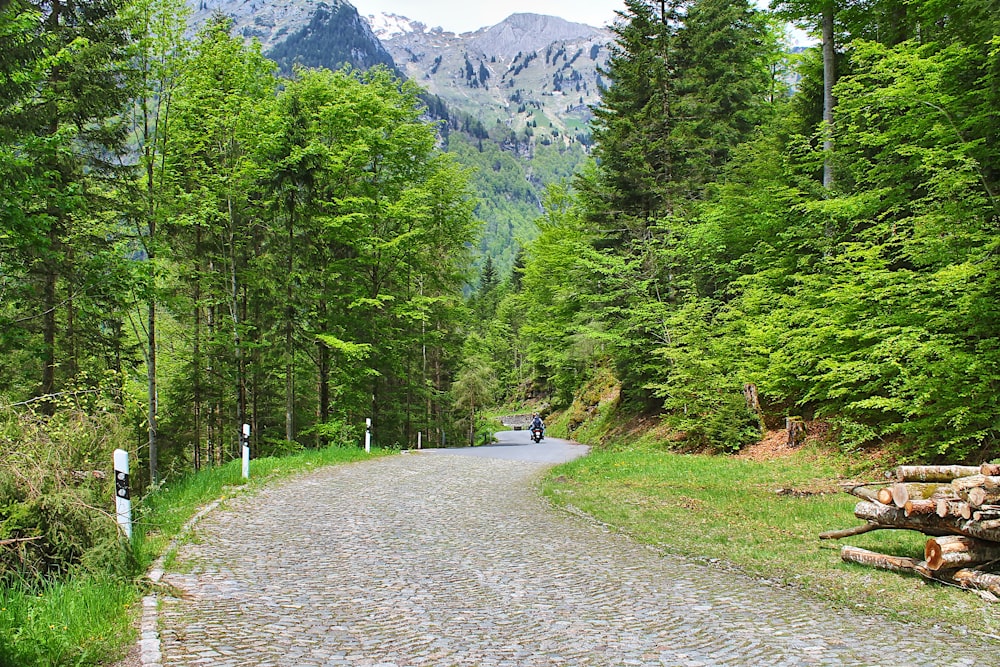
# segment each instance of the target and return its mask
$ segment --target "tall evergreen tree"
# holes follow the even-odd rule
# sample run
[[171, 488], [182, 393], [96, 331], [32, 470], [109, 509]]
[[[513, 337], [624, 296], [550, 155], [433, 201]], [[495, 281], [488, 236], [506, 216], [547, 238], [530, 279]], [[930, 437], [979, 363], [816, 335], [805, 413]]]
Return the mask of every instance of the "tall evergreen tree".
[[[13, 75], [0, 98], [0, 135], [13, 150], [11, 163], [6, 162], [4, 184], [10, 233], [6, 250], [26, 271], [19, 278], [14, 327], [22, 337], [18, 345], [37, 354], [22, 360], [35, 368], [39, 382], [33, 394], [50, 397], [86, 368], [90, 351], [96, 352], [99, 367], [114, 366], [122, 351], [121, 327], [112, 323], [123, 304], [122, 272], [106, 270], [120, 251], [115, 247], [121, 236], [113, 216], [106, 216], [108, 183], [120, 177], [115, 157], [125, 151], [126, 132], [122, 119], [130, 100], [134, 81], [129, 60], [130, 27], [124, 20], [118, 0], [98, 0], [72, 3], [52, 2], [40, 3], [14, 2], [0, 10], [14, 58], [0, 57], [0, 65]], [[20, 27], [28, 30], [16, 38], [13, 32]]]

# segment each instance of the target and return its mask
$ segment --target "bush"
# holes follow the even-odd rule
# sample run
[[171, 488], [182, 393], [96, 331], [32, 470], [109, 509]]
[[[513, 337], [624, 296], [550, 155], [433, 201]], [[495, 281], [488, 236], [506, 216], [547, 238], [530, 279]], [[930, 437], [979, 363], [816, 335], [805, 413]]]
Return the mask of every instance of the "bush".
[[98, 549], [104, 553], [124, 550], [118, 543], [114, 509], [113, 451], [128, 440], [117, 415], [107, 411], [95, 411], [88, 415], [77, 409], [65, 409], [50, 418], [27, 411], [0, 415], [0, 539], [8, 543], [0, 548], [0, 582], [21, 579], [30, 580], [63, 574], [84, 563], [87, 552]]

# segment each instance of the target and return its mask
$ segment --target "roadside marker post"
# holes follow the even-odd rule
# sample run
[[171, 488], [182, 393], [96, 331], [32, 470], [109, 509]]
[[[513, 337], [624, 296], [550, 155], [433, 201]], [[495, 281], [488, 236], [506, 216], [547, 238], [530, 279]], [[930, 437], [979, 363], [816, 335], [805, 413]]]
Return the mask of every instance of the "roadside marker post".
[[371, 443], [371, 432], [372, 418], [366, 418], [365, 444], [365, 449], [366, 453], [370, 453]]
[[421, 449], [422, 445], [422, 432], [418, 431], [417, 448], [419, 450]]
[[129, 455], [127, 451], [120, 449], [115, 449], [113, 457], [114, 462], [115, 480], [116, 512], [118, 525], [130, 541], [132, 538], [132, 513], [129, 483]]
[[245, 479], [249, 479], [249, 473], [250, 451], [249, 443], [250, 433], [250, 425], [245, 423], [242, 426], [242, 477]]

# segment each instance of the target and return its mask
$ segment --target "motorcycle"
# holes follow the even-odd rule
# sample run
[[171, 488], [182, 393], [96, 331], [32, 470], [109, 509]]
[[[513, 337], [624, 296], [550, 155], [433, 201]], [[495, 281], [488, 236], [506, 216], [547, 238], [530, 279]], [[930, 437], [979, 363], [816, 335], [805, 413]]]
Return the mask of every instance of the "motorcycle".
[[544, 438], [543, 429], [537, 427], [531, 429], [531, 439], [536, 443], [538, 443]]

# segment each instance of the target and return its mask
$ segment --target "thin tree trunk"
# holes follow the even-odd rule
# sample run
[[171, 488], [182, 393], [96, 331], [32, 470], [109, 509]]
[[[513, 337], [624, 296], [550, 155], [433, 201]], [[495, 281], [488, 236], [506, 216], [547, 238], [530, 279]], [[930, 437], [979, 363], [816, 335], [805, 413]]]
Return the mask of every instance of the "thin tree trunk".
[[[149, 477], [152, 484], [159, 482], [158, 466], [157, 419], [158, 414], [157, 383], [156, 298], [155, 294], [156, 282], [154, 241], [156, 230], [156, 223], [154, 209], [154, 164], [148, 157], [148, 137], [147, 139], [146, 181], [148, 241], [146, 245], [147, 260], [150, 272], [150, 283], [147, 305], [147, 378], [148, 407], [147, 411], [149, 459]], [[147, 120], [145, 134], [149, 135]]]
[[[233, 337], [237, 379], [236, 417], [234, 429], [240, 429], [245, 420], [245, 381], [242, 343], [240, 331], [239, 296], [239, 286], [237, 268], [236, 216], [232, 197], [227, 197], [227, 208], [229, 220], [229, 235], [228, 242], [231, 255], [229, 270], [230, 293], [229, 297], [230, 303], [229, 307], [233, 330]], [[239, 445], [239, 438], [232, 440], [234, 446], [231, 450], [235, 459], [242, 455], [235, 450]], [[220, 420], [222, 416], [221, 406], [225, 404], [225, 396], [220, 385]], [[225, 438], [230, 439], [229, 432], [225, 424], [220, 424], [220, 432], [225, 434]]]
[[824, 154], [823, 187], [830, 190], [834, 184], [834, 175], [832, 157], [834, 147], [833, 138], [833, 114], [835, 103], [833, 88], [835, 80], [834, 20], [834, 7], [832, 1], [825, 3], [823, 8], [822, 21], [823, 86], [823, 148]]
[[201, 453], [202, 447], [201, 441], [202, 429], [202, 410], [203, 404], [201, 374], [201, 331], [202, 327], [201, 308], [200, 267], [201, 237], [201, 227], [197, 224], [195, 235], [194, 309], [193, 360], [193, 381], [194, 455], [194, 466], [196, 470], [200, 470], [202, 463]]
[[285, 435], [288, 442], [294, 442], [294, 360], [293, 337], [293, 321], [294, 311], [292, 303], [293, 295], [292, 285], [294, 245], [294, 198], [288, 204], [289, 210], [287, 230], [286, 284], [285, 333]]
[[[55, 259], [49, 258], [46, 264], [44, 280], [42, 305], [44, 309], [43, 322], [42, 379], [40, 394], [44, 397], [50, 397], [55, 394], [56, 344], [57, 311], [56, 296], [57, 273], [53, 265]], [[49, 231], [50, 252], [54, 252], [58, 245], [58, 235], [55, 226]], [[46, 398], [41, 405], [41, 411], [45, 414], [50, 415], [54, 414], [54, 405], [50, 399]]]
[[66, 296], [65, 303], [66, 315], [65, 338], [65, 358], [64, 377], [74, 378], [78, 371], [78, 363], [76, 350], [75, 305], [73, 282], [73, 262], [75, 261], [72, 244], [67, 244], [65, 256], [63, 260], [63, 272], [67, 277]]
[[[330, 356], [329, 349], [322, 341], [317, 342], [318, 350], [317, 360], [318, 370], [318, 398], [317, 415], [318, 423], [322, 424], [328, 421], [330, 412], [329, 378], [330, 368]], [[324, 437], [317, 435], [317, 446], [324, 446], [328, 444]]]

